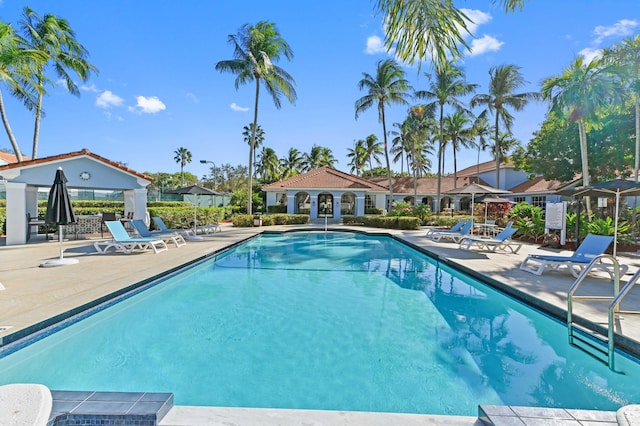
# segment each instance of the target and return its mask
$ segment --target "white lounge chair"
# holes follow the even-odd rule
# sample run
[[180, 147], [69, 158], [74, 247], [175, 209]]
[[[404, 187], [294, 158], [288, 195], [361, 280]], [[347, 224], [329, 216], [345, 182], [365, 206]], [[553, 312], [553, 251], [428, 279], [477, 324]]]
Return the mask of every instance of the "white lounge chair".
[[473, 226], [473, 221], [466, 221], [462, 227], [459, 232], [434, 232], [431, 237], [435, 242], [440, 242], [443, 240], [450, 240], [456, 243], [460, 242], [462, 238], [466, 237], [470, 233]]
[[440, 229], [434, 228], [427, 230], [426, 236], [427, 238], [431, 238], [435, 233], [446, 233], [459, 232], [462, 228], [466, 222], [464, 221], [459, 221], [459, 222], [449, 229]]
[[186, 245], [186, 241], [184, 240], [183, 236], [178, 233], [174, 232], [165, 232], [157, 231], [153, 232], [148, 229], [144, 222], [140, 219], [135, 219], [131, 221], [131, 224], [135, 230], [141, 237], [146, 238], [158, 238], [162, 239], [166, 243], [173, 242], [177, 248]]
[[[556, 271], [565, 266], [571, 274], [576, 277], [597, 257], [605, 252], [614, 239], [612, 236], [601, 236], [592, 234], [588, 234], [572, 256], [538, 255], [530, 255], [525, 258], [520, 266], [521, 270], [532, 273], [536, 275], [540, 275], [547, 271]], [[602, 261], [594, 266], [595, 268], [606, 271], [613, 277], [613, 263], [604, 263]], [[624, 275], [628, 269], [628, 265], [620, 265], [620, 274]]]
[[122, 250], [125, 254], [129, 254], [135, 249], [145, 250], [152, 249], [156, 254], [162, 251], [168, 250], [166, 243], [160, 238], [131, 238], [120, 221], [107, 221], [105, 224], [114, 239], [107, 241], [96, 241], [93, 246], [99, 253], [103, 254], [107, 253], [109, 249]]
[[511, 238], [518, 229], [510, 227], [506, 228], [494, 237], [489, 239], [471, 236], [465, 237], [461, 239], [459, 248], [465, 250], [471, 250], [472, 246], [476, 246], [480, 249], [488, 250], [495, 253], [497, 249], [504, 250], [508, 249], [513, 253], [517, 253], [522, 246], [521, 243], [514, 242]]

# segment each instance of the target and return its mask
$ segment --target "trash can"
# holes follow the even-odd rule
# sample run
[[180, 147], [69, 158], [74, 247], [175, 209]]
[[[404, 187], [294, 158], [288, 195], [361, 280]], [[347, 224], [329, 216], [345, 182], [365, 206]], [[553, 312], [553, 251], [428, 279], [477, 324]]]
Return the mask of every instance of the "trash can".
[[253, 226], [256, 227], [262, 226], [262, 219], [261, 214], [257, 213], [259, 214], [255, 214], [253, 218]]

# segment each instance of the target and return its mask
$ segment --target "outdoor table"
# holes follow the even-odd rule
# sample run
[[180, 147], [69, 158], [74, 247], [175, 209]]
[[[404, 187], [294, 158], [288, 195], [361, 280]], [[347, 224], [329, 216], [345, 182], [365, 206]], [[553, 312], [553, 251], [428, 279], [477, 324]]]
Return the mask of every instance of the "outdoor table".
[[499, 225], [488, 223], [474, 223], [474, 227], [481, 233], [486, 237], [491, 236], [495, 236], [498, 226]]

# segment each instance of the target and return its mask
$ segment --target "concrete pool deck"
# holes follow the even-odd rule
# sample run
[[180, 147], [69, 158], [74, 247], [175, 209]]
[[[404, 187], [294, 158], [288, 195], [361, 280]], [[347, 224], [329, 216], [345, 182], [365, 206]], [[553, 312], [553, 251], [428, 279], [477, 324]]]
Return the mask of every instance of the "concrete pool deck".
[[[53, 268], [39, 268], [40, 263], [59, 256], [58, 241], [45, 241], [42, 236], [37, 236], [28, 244], [20, 246], [0, 246], [0, 339], [134, 284], [251, 237], [263, 231], [290, 230], [294, 227], [235, 228], [228, 224], [223, 224], [223, 232], [206, 236], [200, 241], [189, 241], [186, 246], [177, 248], [171, 244], [168, 251], [155, 254], [150, 251], [125, 255], [120, 253], [98, 254], [93, 247], [94, 239], [64, 241], [65, 257], [76, 257], [79, 264]], [[529, 254], [557, 253], [532, 244], [524, 244], [517, 254], [459, 250], [456, 243], [436, 243], [424, 237], [426, 230], [402, 231], [353, 227], [357, 230], [383, 234], [391, 234], [413, 245], [429, 251], [453, 264], [503, 283], [560, 311], [566, 310], [567, 291], [575, 279], [568, 272], [550, 272], [537, 276], [519, 269], [520, 262]], [[382, 413], [374, 422], [371, 418], [379, 413], [354, 413], [293, 410], [270, 410], [211, 408], [175, 407], [160, 424], [264, 424], [267, 417], [273, 420], [270, 424], [301, 424], [306, 421], [316, 424], [387, 424], [397, 423]], [[477, 418], [410, 415], [399, 415], [398, 421], [403, 424], [448, 424], [467, 425], [476, 424]], [[640, 342], [640, 316], [626, 315], [617, 325], [617, 332], [634, 342]], [[576, 313], [595, 322], [606, 322], [607, 313], [604, 303], [577, 303]], [[611, 291], [612, 286], [606, 273], [587, 280], [585, 291]], [[623, 309], [640, 311], [640, 288], [634, 288], [624, 302]], [[640, 257], [621, 253], [620, 261], [630, 267], [624, 281], [640, 268]], [[332, 229], [340, 230], [348, 227], [335, 224]]]

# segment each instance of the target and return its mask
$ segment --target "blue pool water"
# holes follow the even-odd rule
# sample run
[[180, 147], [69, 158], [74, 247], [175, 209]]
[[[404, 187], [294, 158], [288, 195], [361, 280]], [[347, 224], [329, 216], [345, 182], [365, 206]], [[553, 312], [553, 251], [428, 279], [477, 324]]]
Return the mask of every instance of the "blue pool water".
[[0, 359], [0, 383], [37, 382], [59, 390], [141, 391], [174, 392], [177, 405], [197, 405], [329, 409], [465, 415], [476, 416], [478, 403], [613, 410], [625, 404], [640, 402], [640, 365], [629, 357], [617, 356], [617, 373], [567, 343], [566, 327], [390, 238], [346, 233], [310, 233], [264, 235], [197, 265], [149, 289]]

